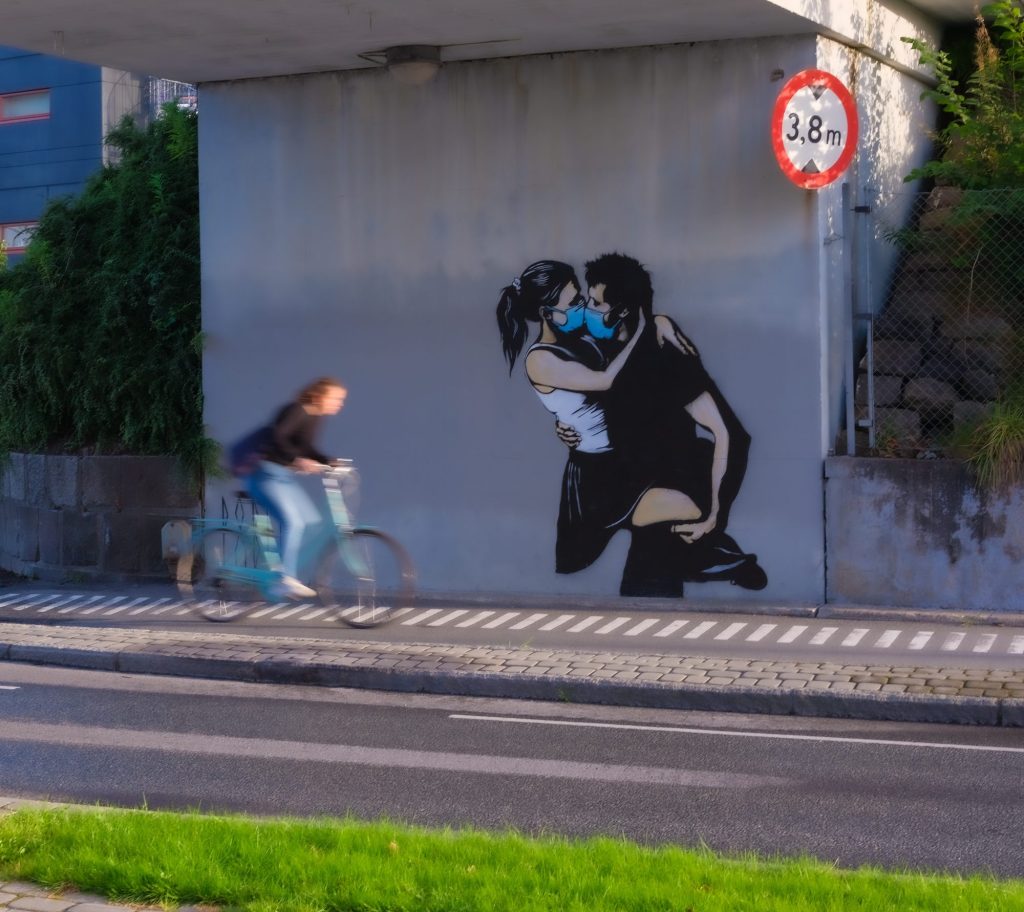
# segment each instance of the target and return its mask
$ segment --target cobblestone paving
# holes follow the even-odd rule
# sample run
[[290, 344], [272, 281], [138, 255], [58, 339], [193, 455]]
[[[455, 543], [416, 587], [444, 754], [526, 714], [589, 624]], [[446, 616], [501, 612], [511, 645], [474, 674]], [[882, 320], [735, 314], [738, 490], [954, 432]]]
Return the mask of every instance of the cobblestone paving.
[[[868, 694], [975, 697], [1003, 700], [1024, 700], [1024, 668], [989, 670], [952, 665], [932, 666], [715, 658], [670, 654], [606, 652], [432, 644], [401, 644], [304, 638], [300, 642], [281, 637], [223, 632], [198, 633], [111, 628], [80, 628], [0, 623], [0, 660], [34, 661], [124, 671], [186, 673], [190, 661], [215, 668], [236, 679], [273, 680], [275, 668], [302, 666], [310, 670], [366, 670], [408, 675], [441, 674], [457, 677], [482, 674], [536, 681], [547, 678], [680, 688], [689, 687]], [[327, 683], [313, 677], [310, 683]]]

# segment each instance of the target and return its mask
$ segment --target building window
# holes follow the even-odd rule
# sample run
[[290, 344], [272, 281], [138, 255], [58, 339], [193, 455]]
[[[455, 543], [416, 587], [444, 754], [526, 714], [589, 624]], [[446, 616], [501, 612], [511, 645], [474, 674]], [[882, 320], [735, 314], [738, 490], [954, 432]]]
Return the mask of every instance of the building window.
[[46, 89], [27, 92], [0, 95], [0, 123], [14, 122], [49, 118], [50, 113], [50, 91]]
[[7, 253], [22, 253], [28, 245], [37, 226], [35, 222], [27, 223], [13, 223], [0, 225], [0, 238]]

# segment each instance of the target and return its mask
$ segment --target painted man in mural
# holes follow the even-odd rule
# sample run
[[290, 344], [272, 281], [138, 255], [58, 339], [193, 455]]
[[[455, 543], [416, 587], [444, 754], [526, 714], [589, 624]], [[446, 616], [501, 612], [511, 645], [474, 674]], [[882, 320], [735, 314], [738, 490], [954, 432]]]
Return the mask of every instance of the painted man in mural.
[[767, 580], [754, 555], [744, 554], [724, 531], [730, 508], [745, 470], [748, 436], [701, 365], [697, 352], [669, 318], [653, 315], [650, 277], [635, 259], [611, 253], [587, 264], [588, 298], [584, 297], [572, 266], [552, 260], [534, 263], [502, 291], [497, 317], [510, 373], [535, 321], [541, 328], [526, 357], [526, 374], [545, 407], [555, 415], [560, 437], [571, 447], [563, 477], [556, 543], [556, 572], [574, 573], [594, 563], [618, 528], [629, 528], [633, 537], [620, 591], [624, 595], [681, 597], [684, 581], [726, 580], [747, 588], [763, 588]]

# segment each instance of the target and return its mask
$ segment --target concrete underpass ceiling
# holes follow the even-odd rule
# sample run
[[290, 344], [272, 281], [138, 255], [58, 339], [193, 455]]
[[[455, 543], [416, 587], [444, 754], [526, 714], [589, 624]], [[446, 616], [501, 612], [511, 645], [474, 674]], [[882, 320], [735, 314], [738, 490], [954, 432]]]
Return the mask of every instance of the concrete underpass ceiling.
[[[404, 44], [442, 45], [442, 59], [448, 61], [828, 31], [826, 20], [837, 10], [854, 17], [878, 0], [431, 0], [4, 0], [0, 43], [110, 67], [192, 82], [202, 82], [345, 69], [371, 66], [358, 55]], [[942, 19], [970, 19], [974, 0], [919, 0], [911, 5], [892, 0], [883, 6], [922, 11]]]

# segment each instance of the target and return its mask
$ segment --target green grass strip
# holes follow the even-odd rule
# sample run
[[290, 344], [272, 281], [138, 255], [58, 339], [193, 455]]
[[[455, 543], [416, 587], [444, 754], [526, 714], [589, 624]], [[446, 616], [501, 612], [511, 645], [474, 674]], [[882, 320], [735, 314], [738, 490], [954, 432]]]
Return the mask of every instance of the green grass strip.
[[254, 912], [327, 912], [355, 910], [413, 912], [530, 912], [547, 909], [562, 912], [687, 912], [864, 910], [868, 912], [930, 910], [974, 912], [1024, 910], [1024, 882], [977, 877], [965, 878], [864, 869], [846, 871], [810, 859], [765, 861], [752, 856], [725, 858], [710, 851], [671, 847], [647, 848], [618, 839], [529, 838], [515, 833], [492, 834], [474, 830], [427, 830], [398, 824], [332, 820], [261, 819], [143, 811], [122, 812], [30, 809], [0, 819], [0, 880], [29, 880], [55, 890], [64, 887], [102, 894], [116, 901], [171, 905], [206, 904]]

